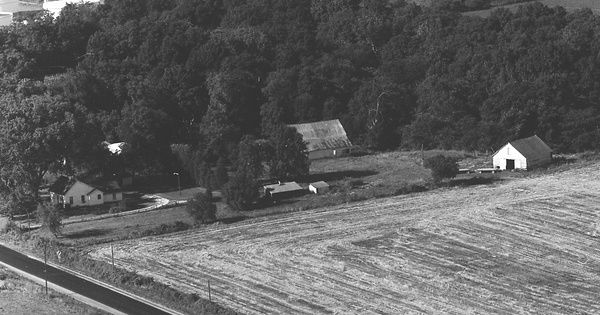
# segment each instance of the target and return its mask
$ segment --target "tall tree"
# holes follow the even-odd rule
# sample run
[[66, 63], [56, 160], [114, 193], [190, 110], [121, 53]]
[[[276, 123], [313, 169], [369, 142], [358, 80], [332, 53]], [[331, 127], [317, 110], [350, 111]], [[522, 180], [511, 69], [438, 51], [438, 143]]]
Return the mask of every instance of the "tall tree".
[[32, 95], [27, 97], [17, 94], [5, 94], [0, 99], [0, 179], [0, 193], [4, 200], [15, 206], [11, 211], [24, 211], [17, 206], [31, 206], [37, 202], [38, 191], [46, 172], [63, 168], [74, 160], [80, 160], [101, 143], [94, 131], [93, 127], [87, 124], [83, 108], [63, 101], [59, 98], [46, 93], [42, 95]]
[[308, 175], [310, 163], [308, 156], [306, 145], [301, 135], [294, 128], [283, 126], [276, 131], [271, 137], [272, 155], [269, 161], [269, 172], [272, 177], [281, 178], [293, 178]]

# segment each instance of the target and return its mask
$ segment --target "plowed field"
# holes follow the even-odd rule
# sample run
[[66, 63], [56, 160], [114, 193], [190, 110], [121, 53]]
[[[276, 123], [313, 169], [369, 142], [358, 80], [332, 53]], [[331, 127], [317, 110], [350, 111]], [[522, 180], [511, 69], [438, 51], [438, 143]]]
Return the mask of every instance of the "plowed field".
[[[491, 186], [450, 189], [350, 204], [274, 217], [261, 221], [248, 221], [230, 225], [212, 226], [201, 230], [135, 240], [114, 244], [116, 264], [154, 277], [186, 291], [193, 291], [207, 298], [207, 280], [211, 282], [213, 300], [248, 314], [600, 314], [600, 238], [596, 237], [600, 207], [600, 164], [532, 178], [514, 179]], [[110, 246], [92, 248], [91, 256], [110, 262]]]

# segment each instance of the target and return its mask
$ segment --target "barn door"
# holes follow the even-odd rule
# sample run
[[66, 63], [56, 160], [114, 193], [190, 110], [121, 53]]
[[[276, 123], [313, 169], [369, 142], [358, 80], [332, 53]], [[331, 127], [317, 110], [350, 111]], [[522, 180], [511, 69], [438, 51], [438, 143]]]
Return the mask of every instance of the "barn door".
[[511, 170], [515, 169], [515, 160], [511, 159], [507, 159], [506, 162], [506, 168], [507, 170]]

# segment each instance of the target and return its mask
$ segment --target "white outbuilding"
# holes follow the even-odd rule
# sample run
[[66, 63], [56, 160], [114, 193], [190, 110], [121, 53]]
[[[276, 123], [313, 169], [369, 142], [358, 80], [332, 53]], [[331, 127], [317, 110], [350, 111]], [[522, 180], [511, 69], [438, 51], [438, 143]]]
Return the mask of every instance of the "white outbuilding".
[[309, 191], [310, 191], [315, 194], [323, 194], [328, 192], [329, 190], [329, 184], [323, 181], [319, 181], [317, 182], [311, 183], [309, 186]]
[[552, 152], [551, 148], [535, 135], [530, 137], [509, 142], [496, 152], [493, 154], [493, 164], [495, 169], [506, 170], [520, 169], [525, 170], [546, 166], [552, 162]]

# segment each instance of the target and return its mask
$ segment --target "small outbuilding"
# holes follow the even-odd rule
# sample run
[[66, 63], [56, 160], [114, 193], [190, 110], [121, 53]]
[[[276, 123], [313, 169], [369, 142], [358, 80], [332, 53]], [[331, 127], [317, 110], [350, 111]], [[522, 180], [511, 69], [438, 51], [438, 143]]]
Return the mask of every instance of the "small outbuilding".
[[493, 165], [495, 169], [506, 170], [510, 170], [517, 169], [526, 170], [549, 165], [552, 161], [552, 149], [538, 137], [535, 135], [530, 137], [509, 142], [493, 154]]
[[303, 195], [306, 191], [302, 187], [295, 182], [279, 182], [275, 184], [265, 185], [263, 186], [264, 192], [265, 197], [268, 197], [275, 200], [291, 198]]
[[333, 120], [323, 121], [318, 122], [298, 124], [288, 125], [291, 127], [296, 129], [306, 143], [308, 156], [309, 160], [346, 156], [351, 153], [352, 145], [341, 123], [338, 119]]
[[316, 194], [323, 194], [329, 192], [329, 184], [323, 181], [320, 181], [312, 183], [309, 186], [309, 191], [310, 191]]

